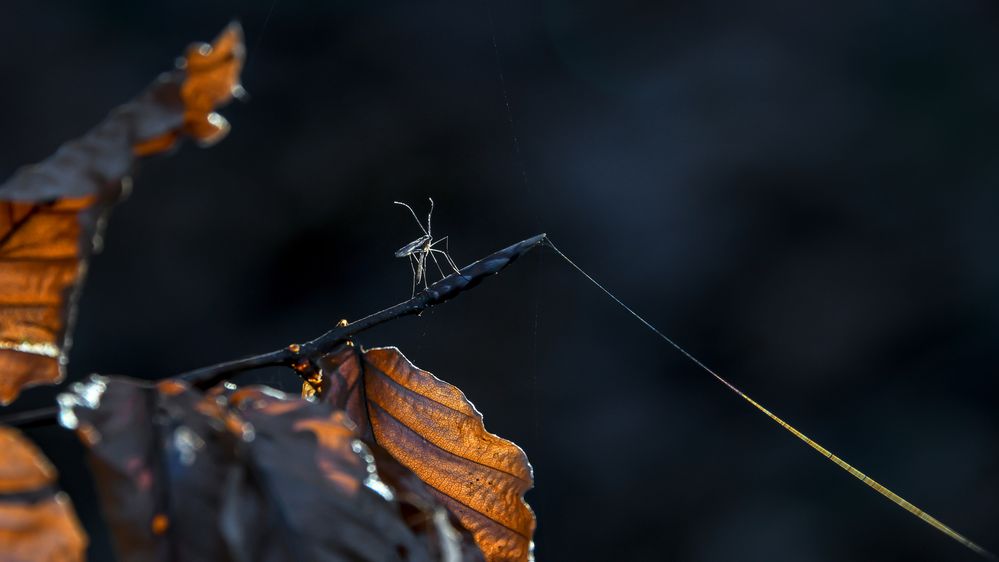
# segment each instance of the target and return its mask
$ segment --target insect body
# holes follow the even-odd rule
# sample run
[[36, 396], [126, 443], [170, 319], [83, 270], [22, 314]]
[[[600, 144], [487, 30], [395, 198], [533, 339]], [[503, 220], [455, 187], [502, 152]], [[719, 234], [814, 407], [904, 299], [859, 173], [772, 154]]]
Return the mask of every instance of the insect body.
[[421, 253], [425, 252], [427, 245], [431, 240], [431, 236], [429, 234], [421, 237], [406, 245], [395, 252], [395, 257], [404, 257], [411, 256], [416, 253]]
[[[393, 203], [406, 207], [411, 213], [424, 235], [417, 239], [407, 244], [395, 252], [396, 257], [408, 257], [413, 273], [413, 282], [412, 291], [415, 295], [415, 287], [422, 281], [426, 289], [428, 287], [427, 274], [427, 256], [433, 260], [443, 278], [445, 275], [435, 255], [440, 254], [456, 274], [460, 271], [447, 252], [447, 236], [434, 241], [431, 231], [431, 220], [434, 203], [430, 197], [430, 208], [425, 229], [413, 210], [408, 204], [397, 201]], [[442, 242], [446, 242], [444, 250], [433, 247]]]

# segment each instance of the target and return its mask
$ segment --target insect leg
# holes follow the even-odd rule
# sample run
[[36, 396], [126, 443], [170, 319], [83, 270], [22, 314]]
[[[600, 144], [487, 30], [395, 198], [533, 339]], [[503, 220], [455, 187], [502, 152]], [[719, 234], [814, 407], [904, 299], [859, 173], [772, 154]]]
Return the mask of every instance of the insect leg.
[[422, 279], [426, 288], [427, 287], [426, 276], [426, 254], [422, 252], [415, 252], [412, 254], [416, 263], [416, 281], [417, 285]]
[[423, 280], [425, 289], [428, 288], [427, 262], [427, 253], [423, 252], [421, 255], [421, 264]]
[[414, 264], [414, 258], [412, 254], [408, 255], [408, 259], [413, 275], [412, 280], [411, 299], [415, 294], [415, 289], [417, 281], [417, 273], [416, 268]]
[[430, 248], [431, 255], [434, 253], [439, 253], [443, 255], [449, 265], [453, 268], [455, 273], [460, 273], [460, 270], [452, 259], [446, 251]]
[[449, 244], [448, 240], [449, 236], [446, 236], [442, 238], [431, 244], [431, 248], [435, 245], [441, 242], [445, 242], [445, 248], [443, 252], [449, 264], [453, 268], [456, 273], [460, 272], [459, 269], [454, 261], [450, 256], [448, 252], [449, 250]]
[[436, 253], [439, 251], [430, 249], [426, 252], [431, 258], [434, 262], [442, 278], [446, 276], [443, 271], [438, 261], [434, 255]]

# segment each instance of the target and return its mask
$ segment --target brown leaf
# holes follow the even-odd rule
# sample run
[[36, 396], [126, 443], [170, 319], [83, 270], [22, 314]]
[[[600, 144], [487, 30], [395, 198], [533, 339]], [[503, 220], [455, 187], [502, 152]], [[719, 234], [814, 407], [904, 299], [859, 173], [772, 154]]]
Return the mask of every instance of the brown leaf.
[[352, 346], [345, 346], [319, 360], [321, 379], [319, 394], [345, 412], [358, 424], [360, 433], [375, 441], [430, 486], [435, 496], [450, 509], [473, 534], [477, 543], [489, 561], [526, 561], [532, 556], [535, 517], [522, 497], [533, 484], [532, 469], [523, 451], [513, 443], [489, 433], [484, 428], [481, 415], [459, 389], [414, 366], [395, 348], [377, 348], [361, 352]]
[[68, 497], [55, 489], [56, 471], [34, 446], [16, 430], [0, 426], [0, 562], [83, 562], [88, 540], [76, 517]]
[[136, 143], [134, 150], [137, 155], [145, 155], [160, 152], [172, 146], [181, 134], [191, 137], [204, 147], [220, 141], [229, 132], [229, 125], [225, 118], [214, 112], [216, 108], [229, 102], [233, 96], [241, 94], [240, 75], [245, 59], [245, 51], [242, 29], [238, 23], [233, 22], [222, 31], [211, 44], [196, 43], [189, 46], [183, 59], [184, 79], [180, 89], [180, 97], [183, 102], [183, 126], [162, 136]]
[[91, 464], [121, 562], [178, 560], [248, 562], [382, 560], [469, 562], [483, 559], [470, 536], [432, 496], [423, 483], [384, 452], [360, 440], [351, 421], [329, 404], [312, 403], [265, 388], [242, 389], [234, 392], [217, 389], [205, 395], [178, 382], [168, 381], [154, 386], [127, 379], [97, 377], [61, 397], [63, 423], [74, 427], [90, 450]]
[[126, 378], [93, 376], [86, 382], [73, 384], [70, 392], [59, 395], [61, 424], [74, 430], [89, 450], [90, 465], [108, 525], [111, 529], [120, 562], [183, 560], [226, 560], [224, 543], [217, 532], [210, 532], [214, 522], [210, 514], [217, 513], [231, 448], [214, 405], [203, 403], [203, 396], [174, 381], [165, 381], [156, 385]]
[[0, 187], [0, 405], [12, 402], [23, 387], [58, 382], [63, 378], [69, 347], [74, 304], [86, 270], [86, 259], [99, 246], [102, 227], [110, 206], [117, 201], [130, 181], [128, 177], [135, 155], [147, 155], [169, 149], [182, 134], [204, 143], [215, 142], [229, 129], [224, 119], [211, 111], [216, 105], [227, 102], [238, 85], [238, 74], [243, 62], [242, 34], [238, 24], [231, 24], [218, 38], [215, 49], [198, 44], [188, 49], [187, 68], [162, 75], [142, 95], [114, 110], [103, 122], [79, 139], [64, 144], [55, 154], [39, 164], [23, 167]]
[[[251, 478], [256, 477], [278, 511], [284, 514], [287, 526], [300, 537], [290, 558], [249, 556], [244, 560], [412, 560], [438, 560], [451, 562], [483, 560], [469, 535], [432, 496], [423, 483], [386, 453], [360, 439], [353, 424], [345, 414], [329, 405], [282, 397], [269, 390], [251, 389], [237, 392], [230, 401], [253, 429], [255, 437], [246, 444]], [[270, 533], [246, 533], [244, 539], [258, 537], [258, 546], [247, 553], [262, 552], [268, 546], [260, 538]], [[252, 494], [237, 493], [228, 496], [242, 505]], [[245, 514], [252, 510], [233, 508], [228, 513]]]

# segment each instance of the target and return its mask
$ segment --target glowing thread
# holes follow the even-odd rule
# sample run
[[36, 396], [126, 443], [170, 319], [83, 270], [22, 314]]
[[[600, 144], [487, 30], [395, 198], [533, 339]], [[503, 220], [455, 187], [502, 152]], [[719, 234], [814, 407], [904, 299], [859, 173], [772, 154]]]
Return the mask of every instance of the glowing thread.
[[639, 315], [577, 265], [562, 252], [546, 237], [545, 242], [570, 265], [635, 318], [691, 361], [790, 433], [817, 451], [839, 467], [888, 499], [937, 530], [976, 553], [990, 560], [998, 560], [993, 554], [962, 535], [849, 464], [771, 412], [711, 369]]

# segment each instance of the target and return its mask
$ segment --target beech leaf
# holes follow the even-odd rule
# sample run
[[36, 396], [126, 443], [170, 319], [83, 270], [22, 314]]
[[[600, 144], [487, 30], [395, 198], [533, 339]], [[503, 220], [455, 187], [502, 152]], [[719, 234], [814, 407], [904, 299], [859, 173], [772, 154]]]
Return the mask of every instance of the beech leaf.
[[[483, 560], [471, 537], [432, 496], [422, 483], [387, 454], [359, 438], [355, 426], [344, 413], [327, 404], [319, 404], [280, 395], [269, 389], [253, 388], [236, 392], [230, 400], [255, 435], [245, 443], [243, 467], [249, 478], [258, 478], [257, 490], [266, 492], [272, 513], [281, 513], [285, 532], [292, 532], [290, 557], [264, 556], [268, 524], [258, 531], [241, 533], [239, 544], [256, 538], [257, 546], [248, 550], [247, 560], [273, 561], [282, 560], [359, 560], [464, 561]], [[242, 516], [253, 511], [244, 507], [252, 491], [229, 493], [226, 498], [239, 504], [228, 512]]]
[[124, 378], [92, 377], [88, 383], [78, 383], [60, 398], [62, 423], [74, 428], [88, 449], [98, 490], [121, 562], [174, 560], [250, 562], [382, 560], [468, 562], [483, 559], [472, 538], [426, 488], [420, 480], [374, 444], [365, 443], [345, 414], [327, 403], [313, 403], [263, 387], [240, 389], [217, 388], [205, 394], [173, 379], [153, 385]]
[[107, 522], [112, 532], [120, 562], [180, 560], [226, 560], [224, 545], [219, 534], [206, 531], [214, 524], [209, 514], [217, 511], [231, 447], [213, 408], [206, 411], [199, 410], [203, 397], [170, 380], [155, 385], [124, 378], [91, 376], [88, 381], [71, 385], [71, 391], [58, 396], [61, 424], [75, 431], [88, 450], [92, 473]]
[[395, 348], [378, 348], [362, 351], [353, 346], [346, 345], [319, 360], [320, 375], [315, 382], [320, 396], [347, 412], [362, 435], [380, 445], [427, 484], [438, 499], [452, 511], [473, 534], [478, 545], [489, 561], [526, 561], [532, 557], [535, 516], [522, 497], [533, 484], [533, 472], [525, 453], [516, 444], [485, 431], [481, 415], [459, 389], [416, 367]]
[[89, 255], [100, 246], [101, 231], [109, 210], [130, 184], [129, 175], [136, 155], [145, 156], [169, 149], [184, 134], [205, 145], [217, 141], [229, 130], [226, 121], [211, 110], [231, 99], [233, 92], [240, 92], [238, 78], [243, 60], [242, 32], [238, 24], [232, 23], [220, 35], [213, 46], [198, 43], [189, 47], [183, 68], [162, 75], [140, 96], [114, 110], [106, 119], [81, 138], [66, 143], [44, 162], [20, 168], [0, 189], [0, 404], [9, 404], [25, 386], [57, 383], [63, 379], [70, 344], [74, 305], [83, 280]]
[[0, 426], [0, 562], [83, 562], [88, 540], [65, 493], [56, 490], [56, 471], [38, 449], [19, 432], [11, 428]]

